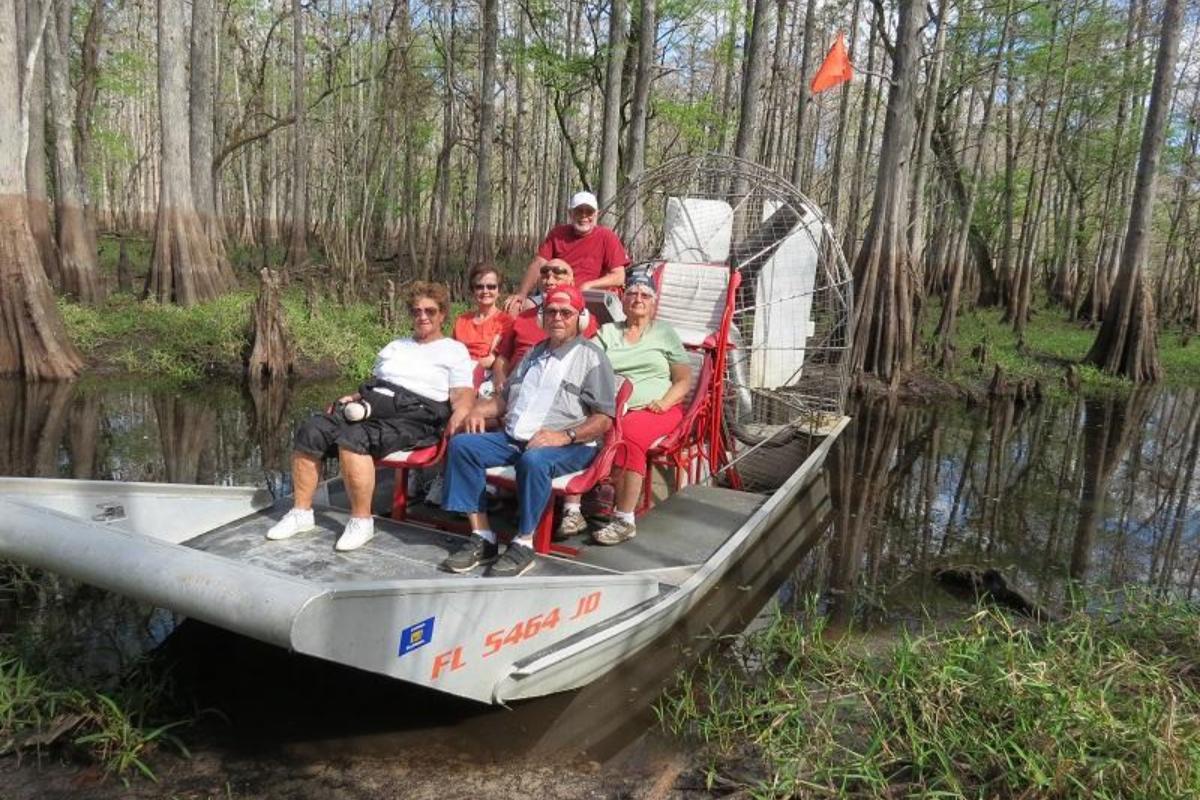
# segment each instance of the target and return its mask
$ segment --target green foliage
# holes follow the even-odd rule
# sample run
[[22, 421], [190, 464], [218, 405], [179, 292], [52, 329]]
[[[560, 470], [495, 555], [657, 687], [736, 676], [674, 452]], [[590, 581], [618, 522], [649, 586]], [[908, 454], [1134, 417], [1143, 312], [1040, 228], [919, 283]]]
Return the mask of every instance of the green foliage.
[[[151, 376], [169, 383], [192, 383], [214, 374], [236, 375], [241, 372], [244, 354], [249, 346], [250, 318], [254, 300], [252, 292], [241, 291], [189, 308], [140, 301], [128, 295], [113, 295], [101, 306], [89, 307], [63, 300], [59, 304], [70, 337], [94, 366], [131, 375]], [[398, 308], [401, 325], [389, 330], [380, 325], [377, 304], [359, 301], [345, 306], [326, 298], [319, 301], [317, 316], [310, 318], [300, 289], [292, 288], [283, 298], [286, 321], [296, 346], [298, 367], [301, 371], [357, 379], [369, 372], [375, 354], [389, 341], [409, 332], [407, 316]]]
[[0, 754], [33, 745], [42, 746], [58, 743], [67, 736], [108, 773], [120, 776], [127, 782], [127, 775], [132, 769], [154, 781], [155, 775], [145, 758], [160, 744], [167, 741], [186, 755], [188, 750], [168, 731], [188, 722], [181, 720], [151, 727], [146, 724], [149, 713], [163, 702], [166, 684], [158, 679], [149, 683], [132, 680], [132, 688], [119, 695], [105, 694], [94, 688], [73, 686], [51, 672], [31, 669], [7, 640], [0, 643]]
[[[991, 379], [995, 365], [1000, 365], [1008, 379], [1033, 379], [1040, 382], [1045, 393], [1052, 394], [1065, 392], [1063, 377], [1067, 364], [1076, 364], [1083, 388], [1090, 391], [1126, 390], [1132, 386], [1128, 381], [1108, 375], [1092, 366], [1077, 363], [1086, 355], [1096, 337], [1097, 329], [1069, 319], [1064, 309], [1039, 305], [1035, 307], [1026, 330], [1024, 347], [1020, 345], [1011, 325], [1002, 321], [1003, 310], [994, 308], [984, 308], [965, 311], [960, 315], [955, 345], [957, 355], [954, 369], [940, 372], [942, 377], [953, 382], [969, 385], [982, 385]], [[1167, 385], [1196, 385], [1200, 380], [1200, 343], [1174, 333], [1162, 333], [1159, 339], [1159, 349]], [[924, 313], [924, 340], [931, 341], [940, 312], [940, 302], [933, 301]], [[981, 361], [971, 354], [985, 351], [986, 357]]]
[[658, 708], [665, 728], [703, 744], [711, 777], [757, 796], [1141, 797], [1162, 798], [1196, 796], [1200, 789], [1200, 696], [1193, 676], [1200, 661], [1200, 632], [1192, 606], [1131, 594], [1099, 616], [1079, 614], [1035, 628], [992, 610], [981, 610], [952, 629], [903, 636], [889, 646], [866, 649], [851, 637], [830, 635], [820, 615], [778, 616], [769, 627], [752, 635], [732, 660], [711, 661], [682, 678], [678, 688]]
[[168, 734], [169, 730], [184, 723], [179, 721], [149, 729], [145, 728], [110, 697], [103, 694], [96, 694], [91, 706], [92, 723], [96, 730], [76, 738], [74, 743], [87, 746], [107, 772], [122, 775], [134, 768], [151, 780], [156, 780], [154, 773], [143, 759], [148, 751], [162, 738], [175, 742], [182, 750], [182, 744]]

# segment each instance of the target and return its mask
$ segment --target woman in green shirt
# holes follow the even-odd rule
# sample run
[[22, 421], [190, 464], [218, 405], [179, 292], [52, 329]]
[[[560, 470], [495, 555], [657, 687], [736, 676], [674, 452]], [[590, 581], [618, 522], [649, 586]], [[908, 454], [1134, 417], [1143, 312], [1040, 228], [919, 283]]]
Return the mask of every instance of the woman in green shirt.
[[654, 321], [657, 305], [656, 289], [648, 274], [640, 272], [631, 274], [626, 282], [623, 303], [626, 319], [623, 323], [608, 323], [601, 328], [594, 341], [605, 350], [615, 372], [632, 382], [633, 388], [623, 422], [623, 447], [619, 449], [614, 463], [613, 480], [617, 492], [613, 521], [592, 535], [598, 544], [614, 545], [634, 537], [636, 533], [634, 510], [641, 492], [647, 466], [647, 451], [654, 442], [672, 431], [681, 423], [683, 415], [682, 403], [690, 387], [691, 367], [679, 336], [669, 324]]

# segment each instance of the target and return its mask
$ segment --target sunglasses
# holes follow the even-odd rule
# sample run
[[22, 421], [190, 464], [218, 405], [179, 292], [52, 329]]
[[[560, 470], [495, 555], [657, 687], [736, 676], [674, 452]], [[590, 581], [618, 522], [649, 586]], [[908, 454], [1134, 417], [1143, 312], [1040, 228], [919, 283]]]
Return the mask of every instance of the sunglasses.
[[557, 276], [564, 276], [569, 273], [569, 269], [561, 267], [551, 267], [545, 266], [540, 269], [540, 273], [543, 277], [552, 273]]
[[498, 284], [494, 283], [478, 283], [473, 286], [475, 291], [481, 291], [485, 290], [489, 291], [493, 291], [499, 289]]
[[578, 313], [573, 308], [553, 307], [547, 307], [543, 310], [546, 316], [552, 318], [561, 318], [568, 319]]
[[410, 315], [414, 317], [432, 317], [440, 313], [440, 307], [410, 307], [409, 310]]

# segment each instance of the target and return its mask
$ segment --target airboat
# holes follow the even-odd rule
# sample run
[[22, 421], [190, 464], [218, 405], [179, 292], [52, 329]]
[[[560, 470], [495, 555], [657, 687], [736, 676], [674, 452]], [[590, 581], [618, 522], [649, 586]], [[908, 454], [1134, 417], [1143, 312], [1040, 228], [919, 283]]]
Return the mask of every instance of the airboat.
[[[677, 328], [694, 361], [693, 382], [682, 425], [653, 448], [636, 538], [612, 548], [551, 541], [555, 503], [546, 508], [535, 540], [538, 565], [519, 579], [497, 579], [440, 572], [438, 565], [459, 539], [408, 499], [409, 470], [437, 462], [443, 445], [381, 459], [375, 539], [358, 551], [337, 554], [332, 545], [349, 511], [338, 479], [323, 483], [315, 509], [320, 530], [276, 543], [263, 534], [289, 508], [264, 489], [118, 482], [0, 478], [0, 557], [43, 568], [291, 650], [487, 703], [502, 703], [578, 688], [635, 657], [685, 616], [764, 536], [801, 535], [828, 517], [821, 466], [844, 426], [852, 295], [850, 273], [829, 223], [814, 204], [786, 181], [760, 166], [720, 155], [673, 159], [631, 183], [601, 211], [601, 222], [619, 231], [637, 268], [648, 270], [659, 288], [659, 317]], [[621, 436], [619, 417], [591, 468], [555, 480], [556, 495], [602, 486]], [[511, 477], [498, 473], [488, 477], [500, 485]]]

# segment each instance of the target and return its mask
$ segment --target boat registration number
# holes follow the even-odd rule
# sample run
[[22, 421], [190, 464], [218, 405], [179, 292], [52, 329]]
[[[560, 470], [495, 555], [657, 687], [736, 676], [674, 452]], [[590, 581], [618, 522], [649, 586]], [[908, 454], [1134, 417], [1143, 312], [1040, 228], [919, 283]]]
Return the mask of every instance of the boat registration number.
[[[503, 650], [530, 640], [556, 628], [561, 624], [569, 623], [594, 613], [600, 606], [602, 591], [596, 591], [579, 598], [570, 616], [565, 616], [562, 607], [558, 606], [527, 618], [515, 621], [512, 625], [489, 632], [483, 637], [480, 653], [480, 658], [488, 658]], [[456, 671], [468, 665], [463, 644], [435, 655], [430, 679], [437, 680], [443, 673]]]

